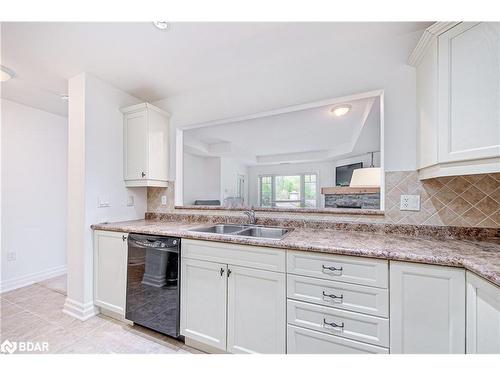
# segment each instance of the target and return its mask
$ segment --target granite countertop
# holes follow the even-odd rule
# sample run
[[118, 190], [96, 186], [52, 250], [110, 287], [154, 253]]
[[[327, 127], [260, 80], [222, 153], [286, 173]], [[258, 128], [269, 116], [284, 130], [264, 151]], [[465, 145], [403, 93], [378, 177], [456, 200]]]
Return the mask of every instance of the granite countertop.
[[292, 231], [282, 240], [274, 240], [188, 231], [193, 228], [211, 225], [206, 223], [169, 222], [154, 220], [135, 220], [130, 221], [92, 225], [92, 229], [171, 236], [186, 238], [288, 249], [367, 257], [383, 259], [423, 263], [458, 267], [462, 267], [500, 286], [500, 238], [495, 238], [484, 240], [450, 239], [438, 239], [427, 237], [413, 237], [394, 234], [386, 234], [325, 229], [296, 228]]

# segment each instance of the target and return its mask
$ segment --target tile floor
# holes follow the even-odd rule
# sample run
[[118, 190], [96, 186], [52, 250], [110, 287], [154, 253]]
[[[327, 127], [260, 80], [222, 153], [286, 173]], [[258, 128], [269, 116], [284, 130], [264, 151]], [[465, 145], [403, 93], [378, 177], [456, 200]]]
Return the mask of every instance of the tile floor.
[[173, 339], [139, 326], [131, 326], [113, 319], [100, 315], [83, 322], [64, 314], [62, 310], [65, 298], [66, 280], [63, 276], [12, 291], [0, 294], [0, 343], [7, 339], [14, 341], [48, 342], [49, 346], [48, 353], [71, 353], [76, 354], [99, 353], [156, 354], [173, 354], [202, 353]]

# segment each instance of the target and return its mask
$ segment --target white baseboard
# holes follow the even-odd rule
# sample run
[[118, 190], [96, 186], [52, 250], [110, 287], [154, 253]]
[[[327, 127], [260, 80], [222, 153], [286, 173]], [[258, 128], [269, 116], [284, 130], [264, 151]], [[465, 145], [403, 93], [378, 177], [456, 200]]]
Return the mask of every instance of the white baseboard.
[[48, 279], [62, 275], [67, 273], [67, 265], [62, 265], [38, 272], [10, 279], [4, 280], [0, 282], [0, 293], [2, 293], [17, 289], [26, 286]]
[[67, 297], [63, 308], [63, 312], [69, 315], [82, 321], [88, 320], [90, 318], [98, 314], [99, 312], [98, 308], [94, 306], [93, 300], [84, 304]]

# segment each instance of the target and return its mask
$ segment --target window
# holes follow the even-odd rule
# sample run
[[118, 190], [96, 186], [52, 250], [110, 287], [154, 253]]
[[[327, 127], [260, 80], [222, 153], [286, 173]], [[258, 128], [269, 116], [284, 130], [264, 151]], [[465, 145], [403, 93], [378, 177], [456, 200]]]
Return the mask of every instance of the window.
[[275, 175], [259, 176], [259, 182], [260, 190], [259, 194], [260, 198], [260, 206], [265, 207], [293, 208], [304, 207], [312, 208], [317, 207], [317, 174], [309, 174], [283, 175]]

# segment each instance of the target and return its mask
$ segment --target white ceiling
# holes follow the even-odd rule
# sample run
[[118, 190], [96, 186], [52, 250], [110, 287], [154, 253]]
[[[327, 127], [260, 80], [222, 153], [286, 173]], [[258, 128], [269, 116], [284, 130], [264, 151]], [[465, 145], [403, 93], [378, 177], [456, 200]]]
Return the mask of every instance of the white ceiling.
[[[59, 98], [59, 93], [67, 93], [67, 80], [81, 72], [88, 72], [143, 100], [154, 101], [178, 94], [218, 85], [225, 81], [247, 75], [266, 67], [278, 67], [306, 56], [312, 59], [326, 49], [334, 49], [343, 60], [376, 59], [372, 51], [364, 53], [365, 48], [373, 43], [391, 43], [392, 38], [425, 29], [430, 22], [383, 23], [171, 23], [168, 31], [160, 31], [150, 23], [3, 23], [1, 27], [1, 52], [2, 64], [17, 72], [17, 78], [2, 84], [2, 97], [52, 112], [65, 115], [68, 105]], [[329, 69], [336, 70], [336, 59], [328, 63]]]
[[186, 130], [184, 136], [185, 152], [201, 156], [214, 157], [228, 157], [235, 158], [248, 165], [269, 164], [277, 164], [285, 162], [307, 162], [340, 159], [372, 151], [378, 151], [380, 147], [380, 114], [378, 97], [347, 102], [353, 107], [345, 116], [337, 117], [330, 113], [330, 109], [338, 105], [331, 105], [236, 122], [232, 122]]

